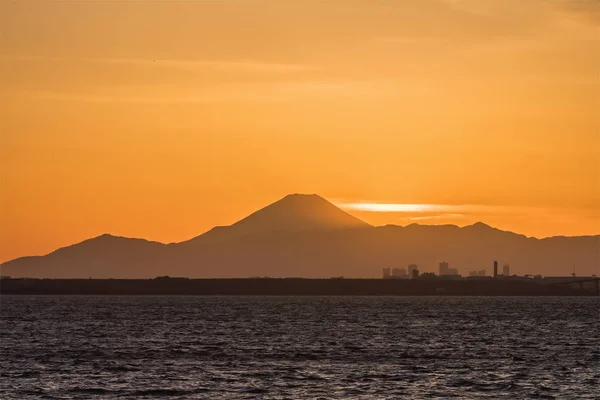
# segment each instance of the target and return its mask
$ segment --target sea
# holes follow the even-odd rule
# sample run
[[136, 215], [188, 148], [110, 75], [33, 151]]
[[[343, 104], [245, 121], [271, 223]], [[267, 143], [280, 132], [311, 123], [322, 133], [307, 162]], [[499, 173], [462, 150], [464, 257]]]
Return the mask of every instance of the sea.
[[286, 297], [50, 296], [1, 296], [0, 301], [0, 399], [445, 399], [449, 398], [472, 399], [600, 399], [600, 297]]

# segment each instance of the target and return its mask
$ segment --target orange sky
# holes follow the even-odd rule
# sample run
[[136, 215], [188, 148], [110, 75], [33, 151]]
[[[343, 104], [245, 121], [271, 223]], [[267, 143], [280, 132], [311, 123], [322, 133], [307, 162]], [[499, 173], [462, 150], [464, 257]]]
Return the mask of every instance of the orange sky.
[[482, 220], [494, 226], [534, 236], [600, 234], [600, 11], [598, 1], [408, 1], [386, 2], [245, 1], [176, 2], [106, 1], [51, 2], [0, 0], [1, 57], [0, 62], [0, 261], [49, 251], [106, 232], [167, 242], [188, 239], [216, 225], [227, 225], [288, 193], [317, 193], [347, 208], [349, 203], [422, 204], [440, 205], [428, 211], [351, 211], [373, 224], [448, 223], [463, 225]]

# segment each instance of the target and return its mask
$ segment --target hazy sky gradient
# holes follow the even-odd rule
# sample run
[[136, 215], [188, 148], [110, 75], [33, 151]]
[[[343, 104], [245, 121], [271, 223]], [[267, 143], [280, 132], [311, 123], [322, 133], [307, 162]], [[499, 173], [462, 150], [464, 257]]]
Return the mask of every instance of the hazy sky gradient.
[[600, 10], [598, 1], [398, 1], [394, 2], [238, 1], [0, 1], [1, 58], [0, 63], [0, 261], [28, 254], [40, 254], [104, 232], [169, 242], [187, 239], [217, 225], [229, 224], [290, 192], [317, 193], [338, 203], [445, 204], [445, 209], [396, 212], [352, 211], [357, 216], [373, 224], [448, 223], [463, 225], [481, 220], [503, 229], [539, 236], [600, 233]]

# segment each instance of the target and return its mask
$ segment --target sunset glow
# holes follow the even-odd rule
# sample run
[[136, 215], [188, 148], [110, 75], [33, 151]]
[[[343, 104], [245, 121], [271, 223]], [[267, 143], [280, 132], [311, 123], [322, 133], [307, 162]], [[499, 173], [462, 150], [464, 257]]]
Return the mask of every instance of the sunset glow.
[[600, 273], [600, 0], [0, 0], [0, 361], [2, 398], [101, 398], [105, 400], [152, 398], [263, 399], [455, 398], [597, 398]]
[[462, 206], [427, 204], [406, 204], [372, 203], [348, 203], [346, 204], [341, 204], [342, 207], [349, 210], [367, 211], [374, 212], [409, 212], [413, 213], [424, 212], [440, 212], [463, 211], [474, 207], [469, 205]]
[[499, 228], [536, 236], [600, 234], [600, 26], [597, 2], [493, 1], [360, 2], [284, 1], [49, 1], [1, 1], [2, 53], [0, 57], [0, 262], [21, 256], [48, 253], [56, 248], [105, 233], [168, 242], [186, 240], [219, 225], [231, 224], [288, 193], [316, 193], [341, 205], [352, 214], [374, 225], [422, 223], [466, 225], [480, 220]]

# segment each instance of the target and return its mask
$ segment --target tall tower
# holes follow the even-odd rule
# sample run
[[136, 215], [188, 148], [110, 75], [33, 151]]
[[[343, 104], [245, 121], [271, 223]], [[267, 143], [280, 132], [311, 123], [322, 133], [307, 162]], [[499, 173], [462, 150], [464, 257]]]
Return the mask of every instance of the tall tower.
[[498, 274], [498, 262], [496, 261], [494, 261], [494, 265], [493, 276], [494, 279], [497, 278]]
[[447, 262], [443, 261], [439, 263], [439, 275], [441, 276], [448, 275], [449, 273], [449, 265]]

